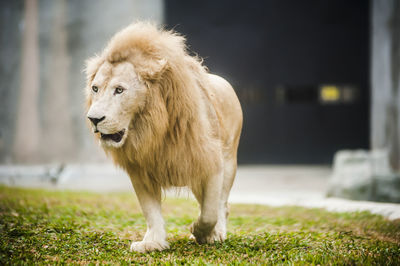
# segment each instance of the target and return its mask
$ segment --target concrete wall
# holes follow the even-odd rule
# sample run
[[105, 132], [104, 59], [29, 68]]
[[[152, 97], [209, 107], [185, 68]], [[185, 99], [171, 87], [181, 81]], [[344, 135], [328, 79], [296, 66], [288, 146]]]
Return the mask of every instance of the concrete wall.
[[372, 80], [371, 111], [371, 145], [372, 149], [389, 149], [390, 163], [394, 169], [400, 170], [400, 69], [400, 1], [394, 0], [372, 0], [372, 64], [371, 75]]
[[13, 1], [1, 1], [0, 4], [0, 85], [0, 162], [11, 161], [12, 143], [14, 139], [16, 112], [16, 104], [19, 93], [20, 81], [20, 70], [22, 34], [23, 2], [22, 0], [17, 0]]
[[118, 30], [136, 20], [152, 20], [158, 23], [163, 23], [163, 0], [121, 0], [117, 1], [99, 0], [57, 0], [13, 0], [15, 1], [0, 1], [0, 163], [37, 163], [95, 161], [101, 161], [106, 159], [94, 141], [85, 123], [83, 90], [85, 78], [82, 72], [85, 59], [102, 49], [110, 37]]
[[[121, 0], [117, 1], [99, 0], [57, 0], [15, 0], [0, 2], [0, 163], [37, 163], [60, 162], [101, 161], [105, 159], [86, 126], [83, 110], [83, 98], [84, 76], [82, 72], [84, 60], [102, 49], [110, 37], [119, 29], [137, 19], [151, 19], [159, 23], [163, 22], [163, 0]], [[371, 26], [372, 30], [371, 81], [371, 148], [376, 149], [387, 148], [390, 152], [391, 164], [396, 169], [400, 169], [400, 33], [400, 0], [372, 0]]]

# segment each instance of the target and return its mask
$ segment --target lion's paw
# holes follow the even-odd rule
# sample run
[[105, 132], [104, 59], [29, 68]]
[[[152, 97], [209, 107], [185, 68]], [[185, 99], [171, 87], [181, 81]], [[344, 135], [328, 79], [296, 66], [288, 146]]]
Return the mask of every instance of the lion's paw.
[[226, 231], [223, 227], [218, 224], [212, 229], [210, 233], [206, 233], [202, 232], [196, 228], [196, 223], [194, 223], [193, 225], [192, 223], [190, 230], [192, 234], [189, 239], [194, 239], [200, 244], [205, 244], [203, 243], [211, 244], [215, 242], [223, 242], [226, 238]]
[[164, 250], [169, 248], [169, 243], [166, 241], [146, 241], [142, 240], [144, 241], [133, 242], [131, 245], [130, 250], [133, 251], [141, 253], [149, 252], [157, 250], [160, 251]]

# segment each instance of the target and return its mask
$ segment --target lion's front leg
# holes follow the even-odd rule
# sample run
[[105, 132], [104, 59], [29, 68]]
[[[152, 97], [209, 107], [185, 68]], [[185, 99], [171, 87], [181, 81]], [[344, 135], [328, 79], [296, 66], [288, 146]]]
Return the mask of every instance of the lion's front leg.
[[143, 185], [140, 181], [130, 177], [133, 185], [142, 210], [147, 222], [147, 230], [145, 235], [142, 241], [133, 242], [131, 246], [131, 251], [142, 252], [148, 252], [156, 250], [160, 251], [169, 248], [169, 244], [166, 240], [166, 234], [164, 226], [164, 221], [161, 214], [161, 189], [159, 189], [154, 193], [149, 192]]
[[201, 206], [201, 213], [199, 218], [193, 225], [191, 229], [193, 235], [198, 243], [212, 243], [216, 241], [223, 241], [226, 237], [226, 217], [222, 217], [221, 199], [221, 193], [223, 182], [223, 175], [222, 172], [210, 177], [205, 183], [199, 191], [193, 190], [194, 193]]

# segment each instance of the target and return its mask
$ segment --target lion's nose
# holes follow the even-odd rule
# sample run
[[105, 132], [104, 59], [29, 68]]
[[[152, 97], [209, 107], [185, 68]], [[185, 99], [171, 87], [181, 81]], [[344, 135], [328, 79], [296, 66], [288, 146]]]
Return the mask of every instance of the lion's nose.
[[100, 118], [88, 117], [88, 119], [95, 125], [93, 126], [97, 126], [97, 124], [105, 119], [105, 116], [104, 116]]

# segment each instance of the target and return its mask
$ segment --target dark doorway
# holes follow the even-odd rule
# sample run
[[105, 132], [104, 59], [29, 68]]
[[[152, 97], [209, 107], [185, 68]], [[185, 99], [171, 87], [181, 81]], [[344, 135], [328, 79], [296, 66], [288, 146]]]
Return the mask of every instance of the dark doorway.
[[331, 163], [334, 153], [340, 149], [368, 148], [369, 138], [369, 1], [347, 1], [343, 0], [327, 1], [268, 0], [236, 1], [229, 0], [211, 1], [190, 1], [168, 0], [166, 4], [166, 25], [187, 36], [190, 49], [203, 57], [210, 71], [224, 77], [232, 84], [240, 98], [244, 114], [244, 125], [239, 151], [239, 163], [308, 164]]

